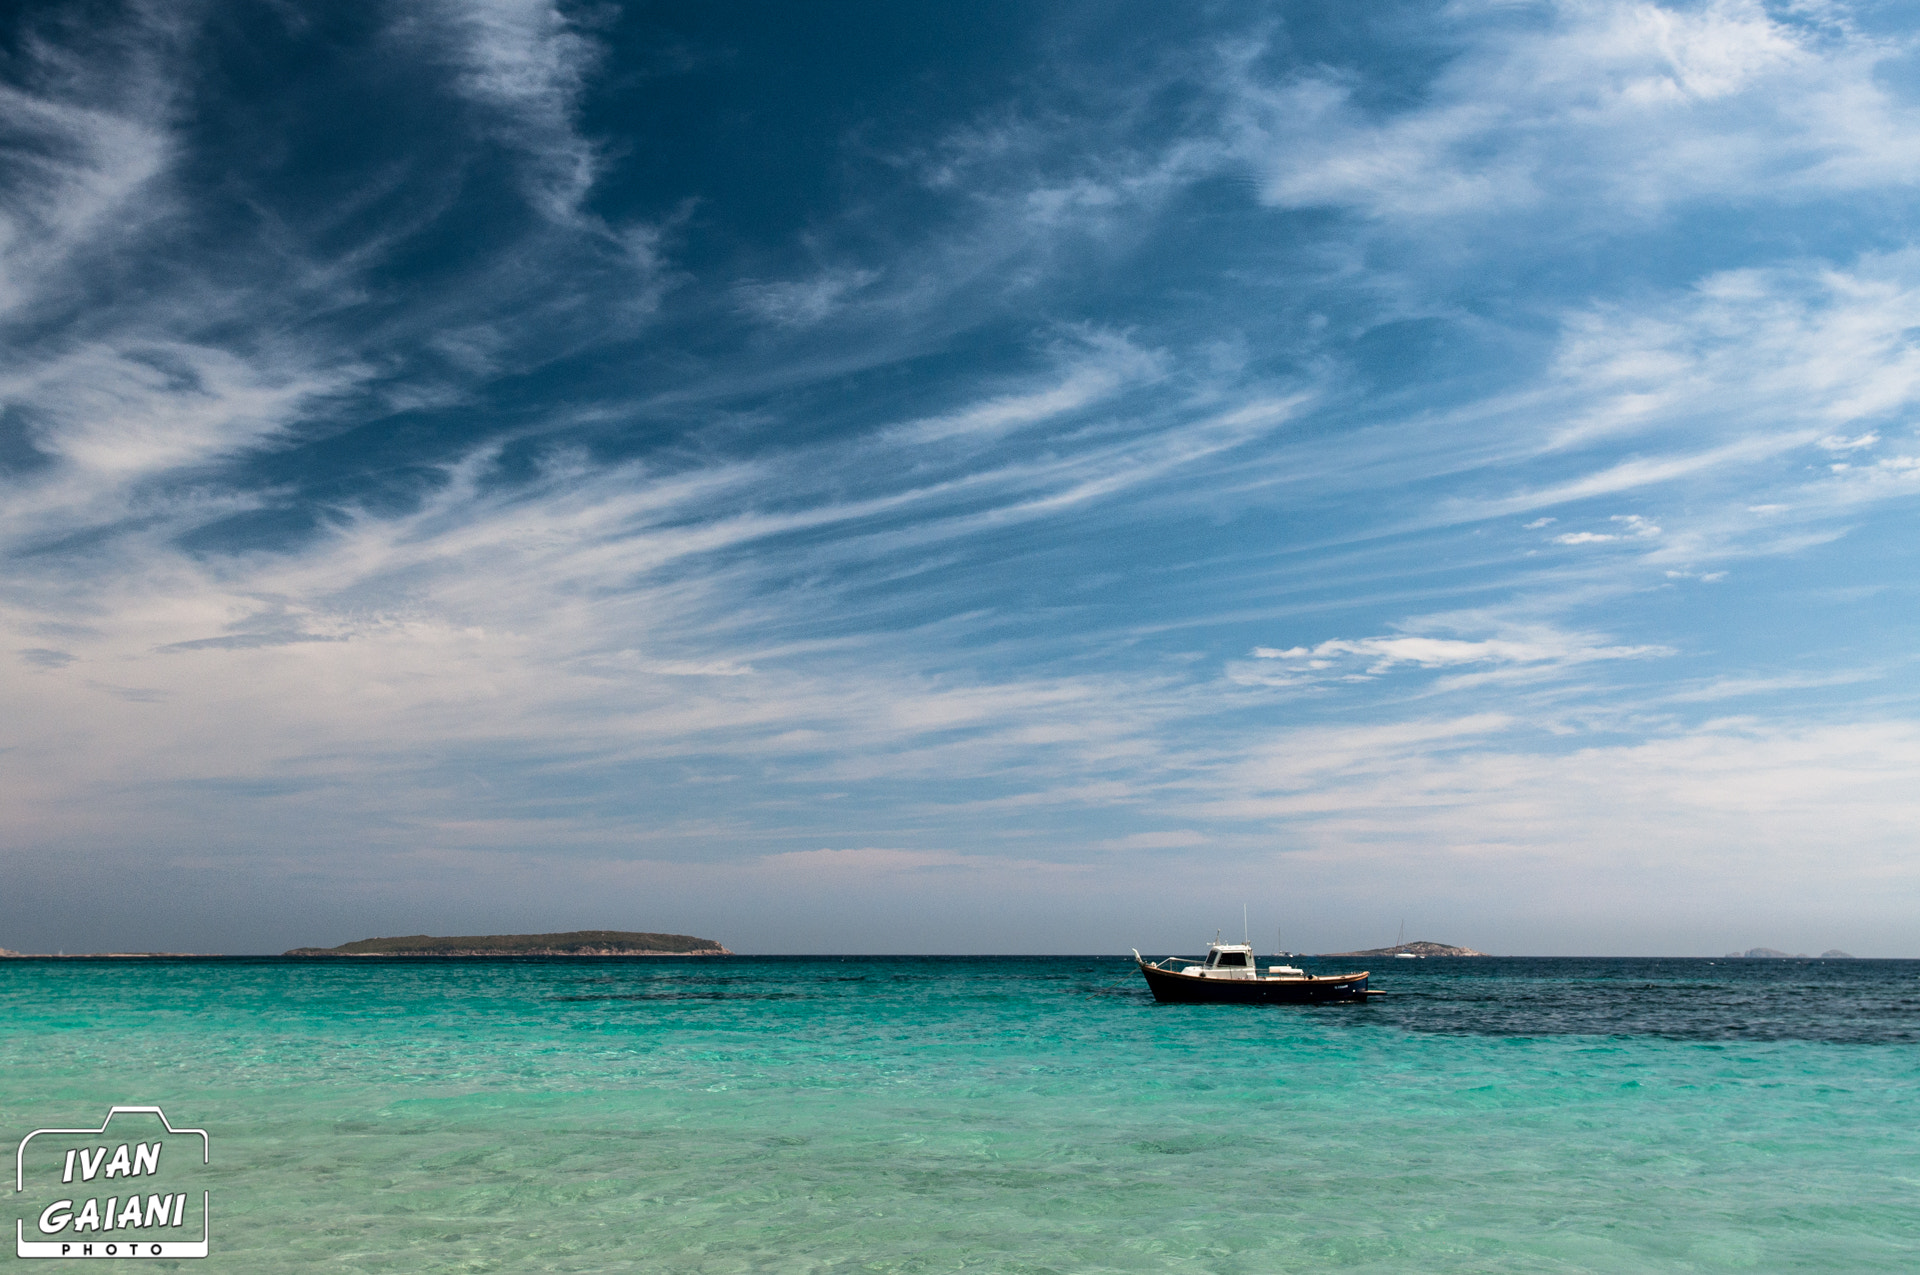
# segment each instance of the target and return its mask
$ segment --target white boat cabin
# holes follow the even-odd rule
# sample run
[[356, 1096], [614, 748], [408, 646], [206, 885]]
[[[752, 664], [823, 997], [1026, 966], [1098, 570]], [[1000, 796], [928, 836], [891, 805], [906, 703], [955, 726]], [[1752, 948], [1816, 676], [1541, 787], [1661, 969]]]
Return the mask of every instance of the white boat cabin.
[[[1207, 955], [1202, 962], [1189, 962], [1181, 973], [1192, 977], [1253, 979], [1261, 978], [1251, 944], [1209, 943]], [[1305, 970], [1289, 965], [1267, 966], [1265, 978], [1306, 978]]]

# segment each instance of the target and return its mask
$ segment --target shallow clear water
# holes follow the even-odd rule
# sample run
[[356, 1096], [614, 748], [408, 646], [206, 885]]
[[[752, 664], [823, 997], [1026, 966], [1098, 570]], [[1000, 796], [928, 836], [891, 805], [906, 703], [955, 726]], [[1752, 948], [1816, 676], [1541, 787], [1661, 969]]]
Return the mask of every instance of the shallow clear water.
[[112, 1103], [152, 1103], [213, 1135], [213, 1256], [190, 1271], [1086, 1272], [1915, 1270], [1920, 1250], [1920, 962], [1746, 962], [1504, 959], [1376, 963], [1374, 1004], [1324, 1007], [1154, 1006], [1129, 960], [1106, 958], [740, 958], [715, 960], [446, 962], [0, 961], [0, 1110], [8, 1143], [42, 1124], [94, 1124]]

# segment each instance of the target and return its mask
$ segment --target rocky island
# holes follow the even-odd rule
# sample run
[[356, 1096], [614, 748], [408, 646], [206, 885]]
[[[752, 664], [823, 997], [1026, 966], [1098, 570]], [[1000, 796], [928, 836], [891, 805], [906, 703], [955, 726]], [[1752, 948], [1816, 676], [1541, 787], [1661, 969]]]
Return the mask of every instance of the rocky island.
[[1403, 953], [1424, 957], [1477, 957], [1488, 955], [1470, 948], [1454, 946], [1427, 941], [1414, 941], [1381, 948], [1356, 951], [1321, 954], [1328, 957], [1346, 958], [1395, 957]]
[[[1764, 947], [1757, 947], [1741, 952], [1730, 952], [1724, 959], [1815, 959], [1804, 953], [1789, 953], [1781, 950]], [[1855, 959], [1850, 954], [1838, 949], [1830, 949], [1820, 954], [1820, 959]]]
[[299, 947], [283, 954], [294, 957], [372, 957], [376, 956], [441, 957], [564, 956], [701, 956], [734, 954], [716, 941], [688, 935], [613, 931], [577, 931], [545, 934], [440, 937], [421, 935], [361, 940], [330, 948]]

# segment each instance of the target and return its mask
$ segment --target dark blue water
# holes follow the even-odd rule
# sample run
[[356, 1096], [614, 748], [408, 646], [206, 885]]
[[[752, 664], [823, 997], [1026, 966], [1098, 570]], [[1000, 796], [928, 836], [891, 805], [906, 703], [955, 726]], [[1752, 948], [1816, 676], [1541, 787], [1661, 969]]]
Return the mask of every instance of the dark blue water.
[[[1583, 958], [1467, 958], [1373, 961], [1373, 987], [1392, 991], [1368, 1006], [1373, 1020], [1409, 1031], [1473, 1034], [1647, 1036], [1678, 1040], [1795, 1040], [1884, 1044], [1920, 1042], [1920, 961]], [[1319, 961], [1308, 965], [1343, 970], [1354, 963]]]

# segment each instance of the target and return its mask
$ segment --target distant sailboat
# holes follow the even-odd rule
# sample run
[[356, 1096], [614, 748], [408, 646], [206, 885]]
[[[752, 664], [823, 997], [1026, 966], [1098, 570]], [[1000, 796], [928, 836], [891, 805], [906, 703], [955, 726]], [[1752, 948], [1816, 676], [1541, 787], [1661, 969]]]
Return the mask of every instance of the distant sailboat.
[[[1395, 950], [1394, 959], [1420, 959], [1419, 954], [1403, 950]], [[1403, 948], [1405, 944], [1404, 940], [1405, 922], [1403, 917], [1395, 943], [1395, 949]]]

